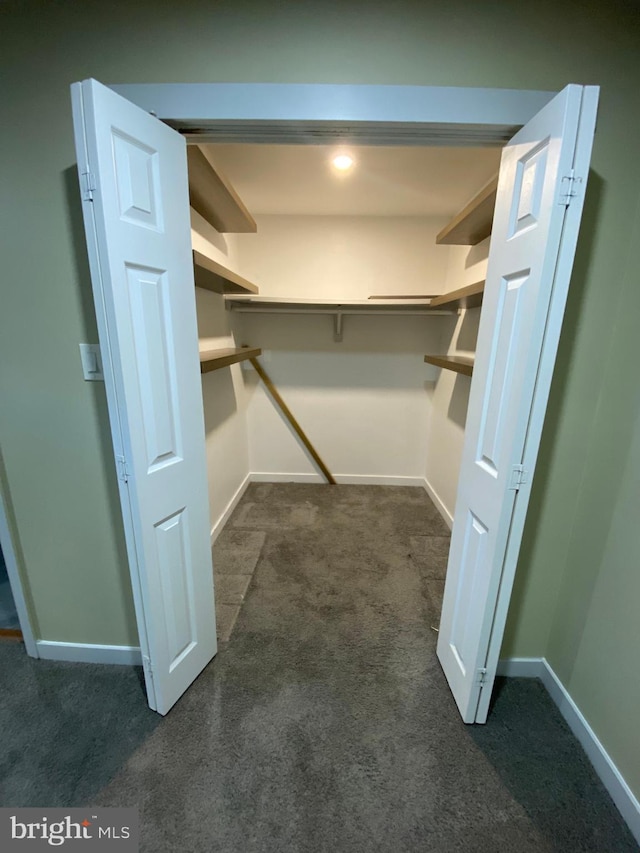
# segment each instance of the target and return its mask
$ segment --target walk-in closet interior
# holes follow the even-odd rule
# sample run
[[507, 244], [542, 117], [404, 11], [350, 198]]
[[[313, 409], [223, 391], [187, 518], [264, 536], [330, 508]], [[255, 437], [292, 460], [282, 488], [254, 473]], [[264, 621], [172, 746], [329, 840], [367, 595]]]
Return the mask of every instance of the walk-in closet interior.
[[[257, 358], [337, 483], [397, 485], [424, 488], [450, 526], [453, 515], [475, 345], [490, 236], [500, 148], [346, 146], [226, 143], [188, 145], [191, 216], [212, 532], [214, 540], [248, 481], [323, 482], [326, 478], [272, 398], [250, 359]], [[333, 161], [342, 154], [353, 160], [348, 168], [338, 169]]]

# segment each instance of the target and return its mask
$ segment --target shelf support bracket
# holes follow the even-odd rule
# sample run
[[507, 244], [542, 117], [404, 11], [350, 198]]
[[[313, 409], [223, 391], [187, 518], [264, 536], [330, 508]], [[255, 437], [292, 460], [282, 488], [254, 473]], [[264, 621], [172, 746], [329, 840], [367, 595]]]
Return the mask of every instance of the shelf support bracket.
[[336, 312], [334, 315], [334, 333], [333, 337], [335, 342], [342, 342], [343, 338], [343, 316], [342, 312]]

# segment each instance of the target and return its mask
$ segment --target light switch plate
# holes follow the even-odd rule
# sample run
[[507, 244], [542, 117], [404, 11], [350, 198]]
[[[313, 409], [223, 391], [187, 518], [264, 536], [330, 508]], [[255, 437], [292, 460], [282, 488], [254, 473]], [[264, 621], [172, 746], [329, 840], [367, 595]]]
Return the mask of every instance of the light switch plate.
[[101, 356], [99, 344], [79, 343], [84, 379], [90, 381], [104, 381]]

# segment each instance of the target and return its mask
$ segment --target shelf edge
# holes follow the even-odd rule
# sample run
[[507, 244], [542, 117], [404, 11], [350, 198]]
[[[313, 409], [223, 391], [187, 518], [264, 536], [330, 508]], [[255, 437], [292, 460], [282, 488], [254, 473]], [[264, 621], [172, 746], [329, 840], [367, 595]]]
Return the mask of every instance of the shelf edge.
[[253, 347], [242, 347], [238, 348], [222, 348], [218, 350], [204, 350], [199, 352], [200, 362], [200, 369], [202, 374], [210, 372], [261, 355], [262, 349]]
[[198, 145], [187, 145], [187, 152], [190, 204], [195, 210], [220, 233], [256, 233], [257, 224], [227, 178], [214, 166], [206, 152]]
[[438, 234], [436, 238], [436, 245], [476, 245], [491, 234], [498, 182], [498, 176], [494, 176], [474, 197]]
[[425, 362], [441, 368], [453, 371], [466, 376], [473, 376], [474, 358], [463, 356], [450, 356], [424, 355]]
[[199, 250], [192, 249], [194, 267], [205, 271], [205, 276], [199, 275], [195, 285], [218, 293], [245, 295], [256, 295], [260, 292], [258, 286], [213, 259]]
[[447, 306], [463, 308], [472, 308], [481, 306], [483, 300], [483, 296], [485, 285], [485, 279], [472, 284], [438, 296], [433, 298], [431, 302], [432, 307], [443, 307]]

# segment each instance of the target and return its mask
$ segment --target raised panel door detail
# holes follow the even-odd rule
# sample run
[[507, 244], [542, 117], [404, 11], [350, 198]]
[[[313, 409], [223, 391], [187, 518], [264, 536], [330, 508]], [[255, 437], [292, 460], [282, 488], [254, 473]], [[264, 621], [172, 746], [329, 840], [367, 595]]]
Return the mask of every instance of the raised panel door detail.
[[165, 623], [167, 631], [168, 647], [169, 671], [173, 670], [196, 643], [194, 595], [189, 568], [190, 563], [187, 509], [183, 509], [155, 525], [156, 540]]
[[[487, 580], [482, 577], [487, 571], [484, 555], [487, 539], [488, 529], [473, 512], [468, 511], [462, 547], [461, 567], [456, 590], [450, 638], [451, 649], [463, 674], [466, 674], [469, 657], [468, 651], [472, 651], [475, 638], [475, 626], [473, 622], [474, 606]], [[471, 640], [471, 649], [467, 648]]]
[[178, 427], [180, 420], [177, 408], [179, 404], [174, 369], [175, 359], [169, 351], [173, 337], [170, 328], [170, 313], [168, 309], [168, 284], [166, 271], [127, 264], [126, 271], [131, 311], [132, 326], [137, 357], [137, 375], [142, 411], [148, 468], [149, 472], [181, 460], [182, 456]]
[[539, 221], [548, 157], [549, 140], [545, 139], [518, 161], [516, 168], [515, 184], [509, 219], [508, 240], [534, 228]]
[[479, 430], [478, 449], [476, 456], [478, 464], [495, 479], [499, 474], [499, 460], [508, 421], [508, 408], [511, 397], [507, 392], [511, 390], [512, 376], [516, 363], [516, 358], [523, 312], [523, 304], [526, 284], [529, 279], [529, 269], [501, 278], [500, 287], [495, 319], [495, 329], [488, 378]]
[[116, 130], [112, 130], [112, 139], [114, 163], [120, 218], [127, 222], [157, 231], [163, 231], [162, 211], [158, 202], [161, 197], [158, 169], [158, 153], [142, 143]]

